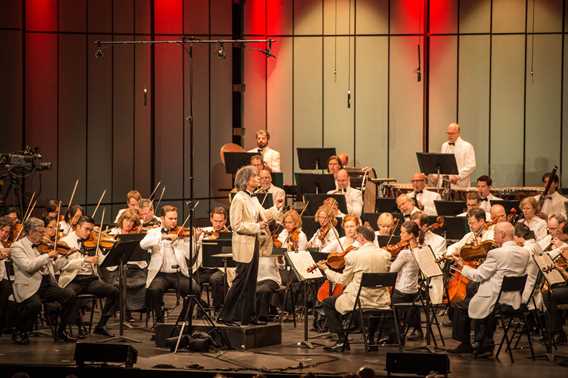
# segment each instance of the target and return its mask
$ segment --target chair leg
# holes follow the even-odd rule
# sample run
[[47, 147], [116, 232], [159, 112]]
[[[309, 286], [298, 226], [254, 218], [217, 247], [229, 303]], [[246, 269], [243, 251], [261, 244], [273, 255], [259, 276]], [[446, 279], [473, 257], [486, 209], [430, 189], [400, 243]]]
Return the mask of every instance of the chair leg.
[[366, 352], [368, 352], [367, 331], [366, 333], [365, 326], [365, 322], [363, 313], [361, 309], [359, 310], [360, 318], [360, 327], [364, 343], [365, 351]]
[[437, 328], [440, 339], [442, 346], [446, 347], [445, 341], [443, 336], [438, 318], [436, 314], [436, 311], [434, 307], [431, 307], [432, 313], [432, 317], [430, 318], [434, 321], [433, 322]]
[[532, 340], [531, 329], [529, 325], [527, 314], [522, 315], [524, 316], [525, 327], [527, 334], [527, 336], [531, 358], [534, 362], [535, 359], [535, 355], [533, 347]]
[[[510, 328], [513, 320], [513, 318], [510, 318], [508, 323], [504, 329], [504, 334], [505, 340], [507, 344], [507, 350], [509, 354], [511, 361], [511, 363], [514, 363], [510, 339], [509, 340], [508, 333]], [[505, 326], [505, 322], [506, 321], [502, 320], [502, 325]]]
[[[89, 334], [91, 334], [92, 330], [93, 321], [94, 317], [94, 313], [96, 308], [97, 302], [97, 298], [95, 297], [92, 301], [91, 305], [92, 305], [90, 317], [89, 324]], [[101, 312], [101, 316], [102, 318], [102, 314]], [[102, 312], [102, 307], [101, 310]]]

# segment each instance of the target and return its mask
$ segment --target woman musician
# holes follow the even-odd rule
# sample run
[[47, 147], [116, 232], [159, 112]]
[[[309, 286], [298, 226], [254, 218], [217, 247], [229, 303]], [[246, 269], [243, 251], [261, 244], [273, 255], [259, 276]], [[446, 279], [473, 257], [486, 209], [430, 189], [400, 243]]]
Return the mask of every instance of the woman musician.
[[67, 235], [74, 230], [76, 226], [78, 221], [83, 215], [83, 210], [81, 206], [77, 205], [74, 205], [68, 208], [66, 212], [63, 220], [59, 222], [59, 228], [62, 233], [62, 237]]
[[[320, 251], [326, 253], [335, 252], [340, 252], [350, 247], [357, 248], [359, 247], [359, 243], [355, 239], [357, 232], [357, 228], [360, 224], [359, 218], [353, 215], [346, 215], [343, 220], [343, 228], [345, 232], [345, 236], [339, 238], [337, 234], [335, 240]], [[335, 233], [335, 229], [329, 231]]]
[[302, 221], [297, 211], [292, 209], [284, 214], [283, 225], [284, 223], [284, 230], [282, 230], [278, 236], [278, 240], [282, 243], [282, 248], [285, 248], [289, 251], [302, 251], [306, 250], [308, 244], [306, 235], [301, 229]]
[[334, 233], [334, 230], [337, 224], [337, 220], [335, 216], [335, 211], [330, 207], [326, 205], [323, 205], [318, 208], [314, 217], [320, 226], [308, 243], [307, 248], [315, 248], [320, 250], [324, 248], [329, 244], [336, 240], [336, 237]]

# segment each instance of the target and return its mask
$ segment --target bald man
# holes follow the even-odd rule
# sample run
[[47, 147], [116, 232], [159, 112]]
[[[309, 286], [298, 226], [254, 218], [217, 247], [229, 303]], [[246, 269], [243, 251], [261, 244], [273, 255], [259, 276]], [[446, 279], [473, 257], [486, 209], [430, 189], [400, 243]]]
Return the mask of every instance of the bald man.
[[498, 299], [500, 304], [506, 304], [517, 310], [521, 304], [521, 295], [517, 293], [503, 293], [499, 295], [503, 278], [511, 276], [517, 277], [526, 274], [527, 267], [529, 262], [530, 254], [528, 250], [516, 244], [514, 240], [514, 226], [506, 221], [496, 224], [495, 231], [495, 242], [500, 247], [489, 251], [485, 260], [477, 269], [463, 265], [463, 260], [459, 257], [455, 259], [454, 265], [468, 279], [472, 282], [479, 283], [479, 288], [467, 306], [467, 316], [457, 311], [453, 321], [461, 322], [462, 331], [458, 340], [462, 343], [450, 352], [457, 353], [470, 353], [474, 351], [470, 341], [468, 320], [473, 318], [475, 327], [476, 354], [481, 357], [493, 355], [494, 344], [493, 338], [496, 326], [496, 321], [493, 312]]
[[456, 123], [450, 123], [447, 130], [448, 141], [443, 143], [441, 150], [442, 153], [450, 153], [455, 155], [458, 171], [458, 175], [450, 175], [450, 182], [458, 187], [471, 187], [471, 178], [476, 168], [476, 160], [474, 148], [469, 142], [464, 141], [461, 137], [461, 133], [460, 126]]
[[362, 212], [363, 206], [363, 199], [361, 191], [350, 186], [350, 180], [348, 172], [344, 169], [342, 169], [337, 172], [336, 179], [336, 190], [329, 191], [327, 194], [344, 194], [345, 196], [347, 206], [348, 214], [351, 214], [360, 217]]
[[425, 189], [426, 185], [426, 176], [421, 173], [415, 173], [411, 180], [413, 191], [406, 194], [408, 197], [415, 200], [417, 206], [427, 215], [432, 216], [436, 216], [437, 212], [435, 206], [434, 201], [441, 200], [440, 194], [429, 190]]

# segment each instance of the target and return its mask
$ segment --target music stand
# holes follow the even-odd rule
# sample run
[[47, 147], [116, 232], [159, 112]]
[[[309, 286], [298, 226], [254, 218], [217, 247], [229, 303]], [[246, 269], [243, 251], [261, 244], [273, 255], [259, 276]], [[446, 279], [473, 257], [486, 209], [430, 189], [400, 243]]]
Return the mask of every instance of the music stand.
[[364, 225], [366, 221], [371, 226], [373, 230], [378, 231], [377, 220], [380, 214], [378, 213], [363, 213], [361, 216], [361, 220]]
[[259, 202], [264, 209], [268, 209], [274, 206], [273, 195], [274, 194], [270, 193], [266, 192], [267, 193], [257, 193], [253, 196], [257, 197]]
[[114, 266], [118, 266], [119, 272], [119, 305], [120, 309], [119, 324], [119, 336], [111, 337], [100, 342], [131, 342], [140, 343], [141, 341], [124, 336], [124, 321], [126, 313], [126, 273], [128, 261], [139, 261], [143, 259], [135, 260], [135, 254], [140, 258], [140, 251], [146, 252], [139, 247], [140, 241], [144, 238], [145, 234], [131, 234], [127, 235], [118, 235], [118, 242], [114, 244], [113, 248], [109, 250], [104, 260], [100, 266], [102, 269]]
[[348, 213], [345, 195], [339, 194], [324, 194], [308, 193], [304, 193], [304, 201], [308, 203], [308, 206], [305, 211], [305, 214], [309, 216], [314, 216], [318, 208], [323, 205], [324, 200], [330, 197], [334, 198], [337, 201], [339, 210], [344, 214]]
[[283, 186], [284, 182], [283, 173], [281, 172], [273, 172], [271, 173], [272, 181], [273, 185], [274, 185], [281, 188]]
[[421, 172], [427, 175], [429, 174], [448, 175], [458, 175], [458, 170], [457, 163], [455, 158], [455, 154], [451, 153], [430, 153], [416, 152], [417, 158], [420, 169]]
[[392, 235], [393, 236], [387, 235], [376, 235], [376, 237], [378, 244], [380, 248], [383, 248], [390, 244], [396, 244], [400, 242], [400, 236]]
[[396, 199], [392, 198], [377, 198], [376, 207], [376, 211], [379, 213], [387, 212], [391, 213], [396, 212], [400, 212], [396, 204]]
[[315, 170], [319, 169], [323, 170], [327, 169], [328, 160], [331, 155], [336, 155], [336, 148], [299, 148], [298, 146], [297, 150], [298, 158], [300, 169], [307, 170]]
[[242, 167], [250, 164], [250, 160], [252, 156], [258, 155], [258, 153], [248, 152], [224, 152], [225, 165], [225, 169], [226, 173], [230, 174], [234, 174]]
[[446, 216], [445, 219], [446, 238], [453, 240], [458, 240], [462, 238], [468, 231], [467, 217], [455, 216]]
[[498, 204], [502, 205], [505, 209], [506, 214], [510, 213], [511, 209], [516, 209], [517, 214], [522, 214], [519, 205], [520, 201], [518, 200], [490, 200], [490, 204], [493, 205]]
[[329, 191], [334, 190], [336, 186], [335, 181], [333, 175], [329, 174], [298, 173], [295, 173], [295, 178], [297, 185], [297, 193], [301, 194], [310, 193], [326, 193]]
[[464, 212], [467, 207], [465, 201], [452, 201], [438, 200], [434, 200], [435, 207], [438, 215], [445, 216], [455, 216]]

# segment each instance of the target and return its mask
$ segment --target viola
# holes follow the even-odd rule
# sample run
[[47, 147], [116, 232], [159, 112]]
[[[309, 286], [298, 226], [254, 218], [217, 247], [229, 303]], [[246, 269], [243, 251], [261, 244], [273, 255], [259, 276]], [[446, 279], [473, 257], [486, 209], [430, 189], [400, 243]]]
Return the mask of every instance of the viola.
[[[333, 270], [338, 271], [342, 271], [345, 266], [345, 255], [350, 252], [356, 249], [352, 244], [343, 251], [339, 252], [331, 252], [328, 256], [325, 262], [328, 267]], [[318, 290], [317, 297], [318, 301], [322, 302], [322, 301], [331, 296], [338, 296], [342, 294], [344, 289], [344, 286], [340, 284], [335, 284], [332, 288], [332, 284], [329, 280], [325, 280]], [[319, 267], [316, 265], [308, 268], [307, 271], [312, 272]]]
[[49, 239], [41, 241], [43, 242], [36, 248], [40, 254], [45, 254], [49, 253], [53, 251], [57, 251], [60, 255], [65, 256], [69, 255], [72, 250], [65, 242], [59, 241], [55, 242]]
[[[112, 249], [117, 241], [114, 237], [105, 232], [96, 231], [92, 231], [88, 239], [83, 241], [82, 245], [85, 250], [90, 250], [94, 249], [98, 246], [103, 249]], [[100, 235], [100, 241], [99, 238], [99, 233]]]
[[402, 241], [402, 240], [395, 244], [388, 244], [385, 248], [391, 255], [393, 260], [395, 258], [401, 250], [408, 248], [410, 244], [409, 241]]

